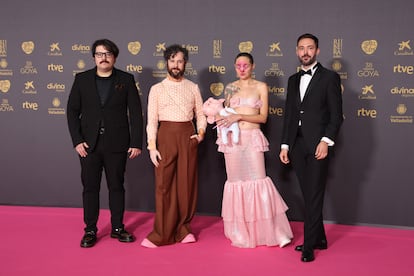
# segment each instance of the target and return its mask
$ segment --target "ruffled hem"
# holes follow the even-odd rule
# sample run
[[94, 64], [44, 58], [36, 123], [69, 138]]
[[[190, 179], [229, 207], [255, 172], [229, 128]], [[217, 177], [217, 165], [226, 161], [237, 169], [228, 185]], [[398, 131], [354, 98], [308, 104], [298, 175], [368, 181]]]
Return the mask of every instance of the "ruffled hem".
[[[216, 143], [218, 146], [218, 152], [228, 153], [246, 150], [248, 148], [253, 151], [264, 152], [269, 151], [269, 142], [260, 129], [240, 129], [240, 138], [238, 144], [233, 144], [231, 137], [230, 136], [228, 140], [228, 144], [224, 144], [219, 134], [217, 138]], [[233, 135], [231, 131], [228, 136]]]
[[222, 215], [224, 223], [224, 229], [226, 237], [232, 241], [232, 245], [239, 247], [245, 247], [249, 248], [261, 245], [272, 246], [283, 246], [290, 242], [293, 236], [286, 214], [288, 207], [276, 189], [272, 180], [268, 177], [263, 179], [250, 181], [226, 182], [223, 194]]

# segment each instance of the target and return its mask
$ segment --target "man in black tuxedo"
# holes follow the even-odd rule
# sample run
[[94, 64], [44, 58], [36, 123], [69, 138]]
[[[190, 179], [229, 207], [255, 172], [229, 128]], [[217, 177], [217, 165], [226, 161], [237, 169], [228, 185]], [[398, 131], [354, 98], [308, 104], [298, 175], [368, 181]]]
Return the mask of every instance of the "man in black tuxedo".
[[143, 124], [141, 103], [133, 75], [117, 69], [114, 66], [119, 50], [115, 43], [107, 39], [102, 39], [94, 42], [91, 50], [96, 67], [76, 75], [69, 97], [67, 105], [67, 118], [69, 131], [76, 151], [80, 155], [81, 171], [81, 177], [83, 188], [83, 202], [85, 229], [85, 233], [81, 241], [80, 247], [92, 247], [97, 242], [97, 224], [99, 213], [99, 196], [102, 173], [104, 169], [109, 193], [109, 206], [111, 214], [112, 231], [110, 236], [122, 242], [131, 242], [135, 240], [134, 236], [125, 230], [123, 222], [125, 203], [124, 175], [128, 155], [131, 160], [141, 153], [142, 146]]
[[294, 249], [302, 252], [301, 260], [306, 263], [314, 260], [314, 249], [327, 249], [327, 244], [322, 215], [324, 196], [328, 171], [328, 165], [334, 143], [343, 120], [341, 87], [340, 78], [338, 74], [323, 67], [316, 59], [320, 51], [318, 44], [318, 38], [311, 34], [303, 34], [297, 40], [296, 53], [301, 64], [301, 71], [291, 76], [288, 81], [288, 85], [280, 156], [281, 163], [287, 164], [291, 161], [299, 182], [304, 199], [305, 207], [304, 232], [304, 243]]

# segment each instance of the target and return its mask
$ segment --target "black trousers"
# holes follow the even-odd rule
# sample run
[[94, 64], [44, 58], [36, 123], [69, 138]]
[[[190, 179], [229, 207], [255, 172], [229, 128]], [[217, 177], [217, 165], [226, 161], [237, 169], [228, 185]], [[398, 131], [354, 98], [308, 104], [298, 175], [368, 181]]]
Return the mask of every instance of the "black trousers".
[[125, 200], [124, 177], [126, 166], [127, 156], [127, 152], [112, 152], [105, 150], [104, 145], [105, 134], [100, 134], [95, 149], [85, 157], [80, 157], [81, 169], [81, 179], [83, 187], [83, 205], [84, 213], [85, 231], [97, 231], [97, 223], [99, 215], [100, 203], [100, 189], [102, 176], [102, 172], [105, 171], [106, 180], [109, 193], [109, 205], [111, 216], [111, 224], [113, 229], [123, 227], [123, 217], [125, 209]]
[[296, 173], [304, 199], [305, 210], [304, 227], [304, 249], [312, 249], [314, 245], [319, 243], [323, 240], [326, 240], [326, 236], [323, 223], [323, 205], [328, 172], [329, 154], [328, 157], [322, 160], [317, 160], [315, 157], [315, 152], [309, 151], [306, 147], [304, 138], [299, 134], [296, 139], [295, 144], [291, 151], [292, 165]]

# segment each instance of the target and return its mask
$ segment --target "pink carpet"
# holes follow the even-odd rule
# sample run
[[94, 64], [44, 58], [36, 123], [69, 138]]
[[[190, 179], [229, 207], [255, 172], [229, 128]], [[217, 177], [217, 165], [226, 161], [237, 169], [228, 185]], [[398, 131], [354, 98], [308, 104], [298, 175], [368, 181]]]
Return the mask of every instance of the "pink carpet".
[[232, 247], [229, 242], [223, 235], [223, 226], [220, 217], [196, 216], [193, 222], [193, 230], [198, 239], [198, 243], [188, 244], [179, 244], [152, 249], [140, 247], [140, 242], [152, 228], [153, 213], [127, 212], [125, 218], [126, 227], [138, 237], [136, 243], [124, 244], [109, 237], [110, 227], [108, 210], [102, 210], [99, 223], [98, 243], [92, 248], [80, 248], [79, 243], [83, 233], [82, 210], [73, 208], [59, 208], [0, 206], [0, 276], [22, 275], [26, 276], [107, 275], [181, 275], [211, 276], [220, 275], [240, 276], [247, 275], [353, 275], [414, 275], [414, 230], [338, 225], [330, 224], [326, 225], [327, 234], [330, 245], [329, 249], [324, 251], [316, 251], [316, 260], [311, 263], [301, 263], [299, 253], [294, 251], [294, 244], [302, 243], [302, 223], [296, 222], [291, 223], [295, 236], [293, 243], [285, 248], [273, 247], [260, 247], [253, 249], [243, 249]]

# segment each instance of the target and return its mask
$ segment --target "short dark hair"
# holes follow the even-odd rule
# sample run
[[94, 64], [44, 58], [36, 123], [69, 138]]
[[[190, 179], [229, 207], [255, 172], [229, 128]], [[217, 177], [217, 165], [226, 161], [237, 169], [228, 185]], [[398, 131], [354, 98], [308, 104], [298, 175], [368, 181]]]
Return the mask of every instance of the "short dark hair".
[[254, 60], [252, 55], [249, 53], [245, 52], [241, 52], [235, 57], [234, 62], [240, 57], [247, 57], [252, 65], [253, 63], [254, 65]]
[[297, 42], [297, 46], [299, 42], [299, 41], [306, 38], [312, 39], [315, 42], [316, 48], [319, 48], [319, 42], [318, 38], [314, 35], [309, 33], [305, 33], [298, 37]]
[[174, 57], [177, 53], [182, 52], [184, 56], [184, 61], [187, 62], [189, 58], [188, 51], [187, 49], [178, 44], [175, 44], [168, 46], [164, 52], [164, 58], [167, 62], [171, 57]]
[[110, 52], [117, 58], [119, 54], [119, 49], [115, 43], [108, 39], [101, 39], [97, 40], [93, 43], [91, 51], [94, 58], [97, 46], [104, 46], [105, 49]]

